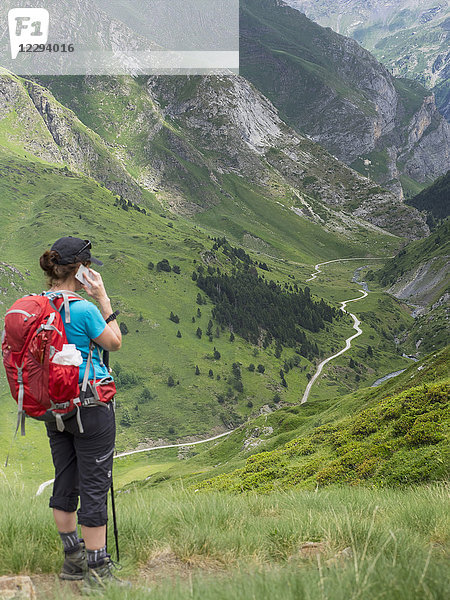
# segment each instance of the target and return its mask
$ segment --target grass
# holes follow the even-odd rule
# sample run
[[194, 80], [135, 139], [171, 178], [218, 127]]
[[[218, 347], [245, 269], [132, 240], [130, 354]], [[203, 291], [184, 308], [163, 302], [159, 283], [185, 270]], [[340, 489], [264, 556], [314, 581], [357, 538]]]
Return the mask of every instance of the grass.
[[[446, 487], [429, 486], [396, 491], [335, 488], [314, 492], [300, 491], [278, 492], [263, 496], [252, 494], [244, 497], [218, 493], [199, 494], [175, 487], [169, 490], [135, 490], [117, 497], [121, 550], [125, 566], [124, 575], [135, 582], [135, 591], [111, 590], [103, 597], [110, 598], [267, 598], [372, 598], [443, 598], [446, 585], [444, 554], [449, 537]], [[61, 562], [60, 543], [44, 498], [31, 498], [28, 489], [18, 484], [12, 487], [0, 486], [2, 510], [0, 517], [0, 573], [55, 573]], [[305, 541], [318, 543], [318, 555], [304, 551]], [[169, 563], [165, 578], [158, 577], [158, 570], [164, 571], [164, 556]], [[347, 559], [337, 554], [346, 548]]]

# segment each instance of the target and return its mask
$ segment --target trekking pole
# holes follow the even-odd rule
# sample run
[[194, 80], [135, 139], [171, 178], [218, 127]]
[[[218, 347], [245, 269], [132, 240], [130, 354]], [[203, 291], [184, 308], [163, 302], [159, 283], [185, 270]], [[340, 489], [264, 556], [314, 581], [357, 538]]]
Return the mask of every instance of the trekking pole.
[[[113, 522], [115, 542], [116, 549], [117, 561], [120, 561], [119, 554], [118, 531], [117, 524], [116, 512], [115, 507], [115, 502], [113, 480], [113, 474], [111, 469], [111, 487], [110, 485], [111, 492], [111, 505], [113, 518]], [[103, 362], [109, 372], [109, 351], [103, 350]], [[114, 405], [112, 405], [112, 409], [114, 410]]]

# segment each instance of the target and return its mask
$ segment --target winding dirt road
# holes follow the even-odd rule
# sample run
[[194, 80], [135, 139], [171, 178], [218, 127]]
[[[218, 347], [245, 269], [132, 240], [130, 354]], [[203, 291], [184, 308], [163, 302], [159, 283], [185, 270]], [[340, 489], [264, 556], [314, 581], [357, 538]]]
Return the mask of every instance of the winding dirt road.
[[390, 257], [367, 258], [363, 257], [364, 258], [354, 258], [340, 259], [336, 259], [316, 264], [315, 267], [315, 272], [311, 274], [310, 278], [305, 281], [308, 282], [316, 279], [318, 275], [323, 272], [318, 268], [324, 265], [336, 262], [343, 262], [357, 260], [377, 260], [377, 261], [381, 260], [385, 260], [388, 258], [394, 258]]
[[[353, 340], [362, 334], [362, 330], [360, 327], [360, 322], [354, 314], [345, 310], [346, 305], [351, 302], [355, 302], [364, 298], [369, 294], [365, 291], [360, 289], [362, 296], [341, 302], [341, 308], [344, 312], [349, 314], [352, 318], [354, 322], [353, 329], [355, 329], [356, 333], [346, 339], [346, 343], [344, 348], [335, 354], [320, 362], [315, 373], [309, 382], [302, 397], [301, 404], [304, 404], [308, 399], [312, 387], [320, 375], [324, 366], [329, 362], [341, 355], [350, 349], [352, 340]], [[361, 257], [359, 258], [337, 259], [316, 264], [315, 267], [315, 271], [306, 282], [316, 279], [319, 274], [322, 273], [320, 267], [331, 263], [357, 260], [361, 261], [374, 260], [383, 260], [390, 257], [372, 258]]]
[[362, 294], [362, 296], [341, 302], [341, 308], [344, 312], [349, 314], [352, 318], [354, 322], [353, 328], [356, 330], [356, 333], [346, 339], [346, 344], [344, 348], [335, 354], [322, 361], [318, 366], [316, 372], [309, 382], [302, 397], [301, 404], [304, 404], [307, 400], [312, 386], [320, 375], [325, 364], [341, 355], [351, 348], [351, 341], [362, 334], [362, 330], [359, 326], [360, 322], [354, 314], [345, 310], [346, 305], [350, 302], [358, 301], [366, 297], [369, 294], [363, 290], [359, 290]]

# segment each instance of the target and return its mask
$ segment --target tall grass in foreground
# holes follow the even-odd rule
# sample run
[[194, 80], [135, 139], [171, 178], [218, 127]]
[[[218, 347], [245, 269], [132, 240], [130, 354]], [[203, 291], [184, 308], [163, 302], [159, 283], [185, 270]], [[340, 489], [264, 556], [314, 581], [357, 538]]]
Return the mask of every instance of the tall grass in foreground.
[[[317, 492], [293, 491], [262, 495], [233, 496], [223, 493], [195, 493], [178, 489], [150, 490], [134, 490], [118, 496], [117, 505], [121, 551], [125, 566], [124, 573], [145, 587], [145, 564], [163, 551], [170, 552], [179, 565], [190, 565], [191, 575], [187, 581], [151, 583], [151, 593], [142, 588], [126, 593], [122, 590], [109, 592], [107, 598], [163, 598], [169, 600], [177, 598], [228, 599], [310, 598], [314, 600], [354, 598], [444, 598], [449, 583], [444, 566], [444, 555], [449, 533], [448, 496], [444, 485], [402, 490], [373, 490], [354, 488], [328, 488]], [[19, 573], [58, 572], [62, 557], [59, 541], [45, 497], [35, 498], [31, 491], [2, 484], [0, 488], [0, 573]], [[318, 556], [304, 557], [300, 551], [302, 543], [308, 541], [322, 542], [322, 553]], [[352, 548], [352, 556], [344, 561], [326, 562], [346, 547]], [[55, 598], [62, 596], [55, 590]]]

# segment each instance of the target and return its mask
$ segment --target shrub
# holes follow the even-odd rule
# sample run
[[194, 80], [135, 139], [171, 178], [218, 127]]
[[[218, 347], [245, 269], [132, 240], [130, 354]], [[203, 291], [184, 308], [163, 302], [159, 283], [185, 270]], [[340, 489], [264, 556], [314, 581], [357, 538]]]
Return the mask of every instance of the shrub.
[[170, 272], [172, 270], [170, 265], [167, 259], [162, 259], [161, 261], [157, 263], [156, 268], [158, 272], [162, 271], [166, 272]]
[[116, 373], [115, 381], [118, 386], [123, 387], [130, 387], [136, 385], [140, 382], [140, 378], [132, 372], [128, 372], [121, 369], [119, 373]]
[[257, 369], [258, 372], [262, 374], [265, 372], [265, 366], [261, 364], [258, 364]]
[[146, 387], [144, 387], [138, 399], [138, 402], [141, 403], [146, 403], [153, 399], [153, 396], [149, 389]]
[[350, 429], [351, 434], [357, 436], [366, 436], [377, 431], [378, 427], [376, 416], [372, 411], [365, 411], [356, 417]]
[[121, 425], [127, 427], [131, 426], [132, 423], [130, 414], [128, 409], [125, 407], [122, 412], [121, 420], [120, 421]]
[[170, 316], [170, 320], [175, 323], [178, 324], [180, 320], [178, 315], [174, 314], [171, 310]]
[[405, 440], [412, 446], [418, 446], [430, 444], [435, 444], [445, 439], [444, 435], [441, 432], [439, 424], [435, 421], [427, 419], [428, 415], [424, 418], [418, 418], [412, 427], [405, 436]]
[[116, 362], [113, 366], [113, 371], [117, 376], [120, 375], [121, 369], [122, 371], [122, 365], [121, 367], [120, 363]]
[[254, 372], [255, 370], [255, 366], [252, 362], [248, 367], [248, 369], [250, 372]]
[[173, 387], [175, 384], [174, 378], [171, 376], [169, 376], [167, 381], [167, 385], [170, 387]]
[[335, 461], [328, 465], [324, 468], [316, 473], [315, 479], [318, 485], [325, 485], [333, 483], [345, 481], [347, 476], [346, 470], [339, 462]]

